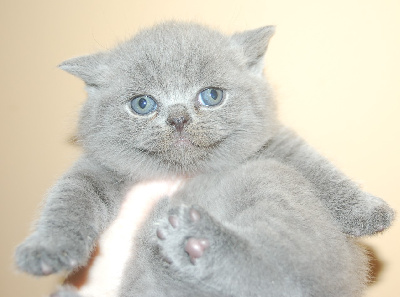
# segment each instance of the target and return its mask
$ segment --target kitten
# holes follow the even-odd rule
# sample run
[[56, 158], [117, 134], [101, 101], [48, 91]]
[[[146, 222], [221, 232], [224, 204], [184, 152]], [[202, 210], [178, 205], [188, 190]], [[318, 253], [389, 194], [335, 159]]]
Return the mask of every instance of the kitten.
[[[270, 87], [263, 77], [263, 58], [274, 30], [271, 26], [227, 36], [196, 24], [168, 22], [143, 31], [112, 50], [69, 60], [59, 65], [62, 69], [85, 80], [89, 97], [82, 110], [79, 125], [79, 138], [85, 153], [50, 191], [35, 230], [16, 250], [16, 263], [20, 269], [35, 275], [45, 275], [85, 265], [99, 238], [117, 217], [125, 196], [135, 196], [137, 214], [130, 217], [136, 232], [130, 250], [130, 259], [120, 276], [118, 292], [101, 292], [106, 296], [359, 296], [363, 290], [367, 272], [365, 256], [353, 237], [375, 234], [389, 227], [395, 214], [384, 201], [360, 190], [355, 184], [277, 120], [275, 103]], [[59, 291], [58, 296], [77, 296], [73, 290]]]

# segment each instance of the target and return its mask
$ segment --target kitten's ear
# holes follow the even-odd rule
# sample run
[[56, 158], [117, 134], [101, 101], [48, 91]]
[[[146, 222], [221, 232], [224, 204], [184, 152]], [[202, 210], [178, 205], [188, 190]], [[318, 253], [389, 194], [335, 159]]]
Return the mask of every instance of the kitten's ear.
[[105, 53], [98, 53], [96, 54], [83, 56], [70, 59], [63, 62], [58, 66], [60, 69], [64, 70], [69, 73], [80, 78], [85, 82], [87, 86], [99, 87], [107, 83], [109, 68], [105, 62]]
[[270, 39], [273, 35], [275, 31], [275, 26], [266, 26], [256, 29], [234, 34], [231, 38], [233, 45], [241, 47], [242, 50], [246, 59], [247, 64], [250, 69], [260, 75], [262, 74], [264, 64], [263, 63], [263, 59], [269, 43]]

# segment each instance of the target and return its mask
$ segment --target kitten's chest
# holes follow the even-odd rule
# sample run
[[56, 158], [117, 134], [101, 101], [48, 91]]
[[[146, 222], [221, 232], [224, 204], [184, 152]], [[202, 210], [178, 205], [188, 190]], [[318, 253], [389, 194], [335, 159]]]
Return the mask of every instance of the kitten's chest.
[[101, 236], [96, 250], [92, 258], [87, 266], [81, 269], [76, 273], [68, 278], [67, 282], [71, 283], [79, 288], [79, 293], [84, 297], [99, 297], [116, 296], [122, 280], [124, 269], [128, 261], [134, 253], [134, 244], [135, 238], [157, 203], [162, 198], [167, 197], [171, 197], [185, 184], [185, 179], [181, 178], [166, 180], [158, 180], [143, 182], [135, 185], [128, 191], [117, 217]]

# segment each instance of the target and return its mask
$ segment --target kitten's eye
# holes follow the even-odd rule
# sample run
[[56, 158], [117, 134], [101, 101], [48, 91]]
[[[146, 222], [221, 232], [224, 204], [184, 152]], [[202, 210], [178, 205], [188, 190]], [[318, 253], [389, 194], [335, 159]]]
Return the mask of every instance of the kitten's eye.
[[200, 93], [198, 98], [200, 103], [201, 104], [207, 106], [215, 106], [221, 103], [222, 100], [224, 96], [223, 97], [223, 92], [221, 89], [213, 88], [207, 88]]
[[150, 113], [156, 110], [157, 106], [157, 104], [154, 99], [150, 96], [146, 95], [142, 96], [140, 96], [133, 98], [130, 102], [130, 106], [133, 111], [140, 115], [145, 115]]

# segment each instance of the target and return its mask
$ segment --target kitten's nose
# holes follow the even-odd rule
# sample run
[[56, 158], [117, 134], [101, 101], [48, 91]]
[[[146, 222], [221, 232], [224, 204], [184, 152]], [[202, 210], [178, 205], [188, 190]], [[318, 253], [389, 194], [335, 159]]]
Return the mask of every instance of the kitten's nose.
[[185, 125], [187, 125], [190, 121], [191, 120], [186, 108], [187, 107], [185, 107], [181, 105], [175, 105], [170, 108], [170, 112], [167, 121], [168, 124], [175, 127], [175, 128], [178, 132], [182, 132], [183, 129]]
[[184, 126], [188, 121], [188, 119], [186, 117], [182, 116], [180, 117], [172, 117], [174, 118], [169, 117], [168, 119], [168, 123], [173, 126], [175, 126], [176, 130], [179, 132], [181, 132], [183, 130]]

